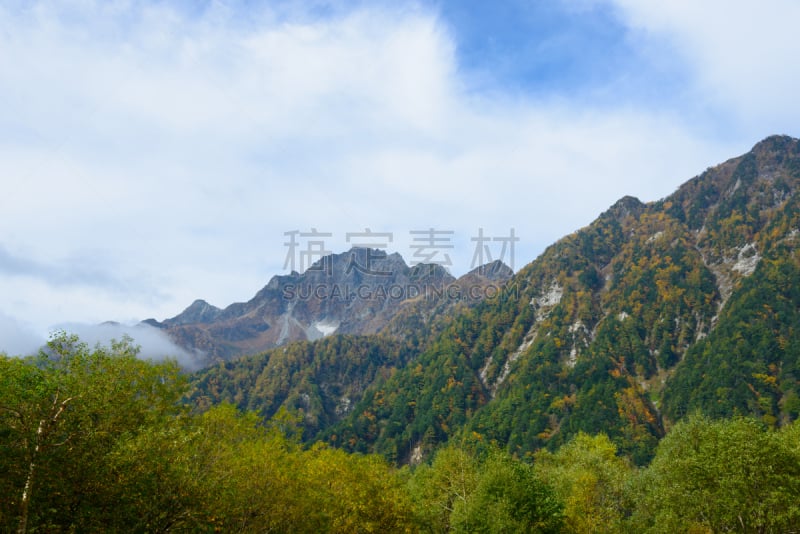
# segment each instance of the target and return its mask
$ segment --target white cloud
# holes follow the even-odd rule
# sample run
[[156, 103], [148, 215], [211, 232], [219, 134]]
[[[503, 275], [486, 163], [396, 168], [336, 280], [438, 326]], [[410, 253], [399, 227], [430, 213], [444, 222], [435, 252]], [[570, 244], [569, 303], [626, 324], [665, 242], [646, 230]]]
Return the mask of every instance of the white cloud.
[[175, 345], [164, 332], [154, 327], [145, 324], [127, 325], [115, 323], [106, 323], [93, 325], [78, 323], [65, 323], [56, 326], [55, 328], [77, 336], [91, 347], [96, 345], [109, 346], [112, 340], [120, 341], [126, 336], [132, 338], [132, 343], [140, 349], [138, 357], [158, 361], [168, 358], [176, 359], [182, 366], [192, 370], [197, 369], [197, 361], [193, 356]]
[[[654, 201], [706, 167], [748, 149], [761, 135], [722, 139], [707, 136], [707, 127], [677, 112], [625, 105], [600, 109], [565, 99], [529, 100], [519, 95], [471, 95], [456, 64], [456, 42], [434, 12], [401, 7], [358, 8], [322, 18], [303, 13], [292, 18], [266, 7], [245, 17], [221, 3], [195, 15], [145, 2], [85, 2], [70, 4], [42, 1], [17, 9], [0, 7], [0, 165], [4, 193], [0, 198], [0, 250], [35, 267], [27, 274], [0, 272], [1, 308], [45, 331], [49, 325], [67, 320], [91, 323], [174, 316], [197, 297], [221, 306], [250, 298], [273, 275], [283, 271], [285, 230], [312, 228], [336, 233], [330, 248], [345, 250], [344, 232], [370, 229], [395, 232], [394, 249], [410, 258], [408, 230], [435, 227], [459, 232], [454, 271], [465, 272], [473, 255], [469, 240], [480, 225], [497, 236], [514, 226], [520, 238], [516, 268], [529, 261], [553, 240], [587, 223], [618, 198], [629, 193]], [[646, 34], [673, 36], [691, 60], [693, 50], [706, 44], [693, 25], [680, 25], [680, 12], [664, 8], [638, 9], [619, 0], [626, 17]], [[709, 51], [697, 51], [698, 87], [719, 86], [720, 95], [734, 75], [727, 62], [706, 76], [700, 67], [713, 64], [725, 47], [717, 44]], [[758, 116], [746, 85], [726, 91], [719, 106], [746, 104], [741, 116]], [[755, 65], [762, 85], [777, 80], [770, 97], [792, 85], [792, 80]]]
[[692, 70], [693, 89], [692, 96], [721, 115], [728, 115], [728, 124], [733, 124], [755, 135], [786, 133], [797, 135], [796, 125], [800, 119], [800, 109], [796, 104], [796, 97], [800, 88], [800, 64], [797, 60], [800, 47], [796, 38], [796, 23], [800, 18], [800, 4], [792, 0], [765, 0], [757, 2], [746, 0], [713, 0], [701, 2], [686, 0], [668, 1], [612, 0], [631, 27], [644, 33], [643, 39], [664, 39], [669, 48], [659, 48], [659, 54], [678, 53]]
[[0, 353], [4, 353], [11, 356], [25, 356], [35, 354], [38, 350], [45, 342], [45, 338], [37, 335], [32, 327], [4, 313], [0, 312]]

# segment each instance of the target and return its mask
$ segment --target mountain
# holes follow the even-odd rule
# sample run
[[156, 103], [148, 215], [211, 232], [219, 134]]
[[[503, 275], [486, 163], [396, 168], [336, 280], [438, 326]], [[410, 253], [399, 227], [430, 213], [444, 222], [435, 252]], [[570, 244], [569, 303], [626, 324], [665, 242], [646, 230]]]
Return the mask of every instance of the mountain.
[[521, 455], [562, 444], [579, 432], [606, 432], [622, 451], [639, 463], [647, 462], [668, 425], [697, 409], [714, 415], [746, 414], [761, 418], [768, 425], [781, 425], [800, 416], [800, 341], [800, 264], [797, 250], [800, 239], [800, 141], [786, 136], [773, 136], [757, 144], [750, 152], [705, 171], [662, 200], [645, 204], [632, 197], [622, 198], [590, 225], [558, 241], [506, 283], [499, 295], [460, 312], [419, 354], [387, 379], [368, 388], [347, 417], [323, 433], [327, 440], [354, 451], [377, 451], [397, 462], [413, 461], [454, 435], [466, 433], [477, 439], [495, 440]]
[[418, 348], [437, 330], [432, 321], [452, 309], [473, 304], [489, 292], [481, 290], [491, 286], [499, 287], [514, 274], [510, 269], [498, 261], [478, 268], [457, 280], [439, 265], [421, 264], [409, 267], [398, 253], [389, 254], [381, 250], [356, 247], [347, 252], [323, 257], [304, 272], [274, 277], [249, 302], [232, 304], [223, 310], [198, 299], [177, 316], [160, 322], [150, 318], [145, 323], [162, 329], [180, 346], [194, 353], [200, 364], [206, 365], [264, 351], [290, 342], [320, 339], [332, 334], [374, 334], [384, 332], [396, 339], [412, 339]]
[[201, 410], [226, 402], [236, 405], [239, 409], [256, 411], [264, 418], [272, 417], [282, 408], [302, 415], [303, 436], [311, 441], [322, 431], [341, 421], [361, 399], [366, 389], [384, 380], [410, 361], [418, 353], [411, 343], [380, 335], [363, 336], [338, 334], [314, 341], [295, 342], [255, 355], [222, 362], [195, 373], [190, 401]]

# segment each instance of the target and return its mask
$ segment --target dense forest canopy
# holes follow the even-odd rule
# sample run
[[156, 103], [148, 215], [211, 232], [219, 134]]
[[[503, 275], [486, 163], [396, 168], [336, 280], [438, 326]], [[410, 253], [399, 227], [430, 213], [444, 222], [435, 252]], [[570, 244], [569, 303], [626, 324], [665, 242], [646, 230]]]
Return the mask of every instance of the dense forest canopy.
[[796, 422], [775, 430], [757, 420], [739, 417], [715, 420], [694, 414], [678, 424], [662, 439], [649, 466], [636, 468], [604, 434], [581, 434], [552, 452], [543, 450], [523, 460], [477, 434], [453, 440], [417, 467], [394, 468], [381, 456], [345, 452], [322, 443], [304, 444], [299, 440], [300, 421], [283, 408], [267, 419], [224, 403], [201, 412], [188, 403], [189, 383], [174, 362], [154, 363], [137, 359], [137, 349], [127, 340], [93, 348], [64, 333], [56, 335], [37, 357], [0, 357], [0, 530], [12, 532], [266, 532], [641, 532], [711, 531], [776, 532], [800, 529], [800, 425]]

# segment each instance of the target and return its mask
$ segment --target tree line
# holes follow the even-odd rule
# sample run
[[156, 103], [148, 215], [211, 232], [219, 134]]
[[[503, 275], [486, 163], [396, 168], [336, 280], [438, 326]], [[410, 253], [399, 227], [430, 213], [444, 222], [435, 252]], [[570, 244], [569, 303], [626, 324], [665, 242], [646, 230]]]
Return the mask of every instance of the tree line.
[[699, 414], [688, 417], [665, 434], [650, 465], [637, 467], [603, 434], [579, 434], [559, 448], [519, 458], [477, 433], [461, 433], [417, 466], [395, 467], [379, 456], [346, 452], [323, 443], [302, 443], [302, 422], [283, 408], [268, 420], [225, 403], [199, 412], [188, 401], [188, 381], [175, 362], [141, 361], [130, 339], [94, 348], [64, 333], [55, 335], [39, 355], [22, 359], [0, 355], [0, 532], [677, 532], [782, 532], [800, 529], [800, 425], [795, 422], [775, 431], [760, 421], [745, 418], [711, 419]]

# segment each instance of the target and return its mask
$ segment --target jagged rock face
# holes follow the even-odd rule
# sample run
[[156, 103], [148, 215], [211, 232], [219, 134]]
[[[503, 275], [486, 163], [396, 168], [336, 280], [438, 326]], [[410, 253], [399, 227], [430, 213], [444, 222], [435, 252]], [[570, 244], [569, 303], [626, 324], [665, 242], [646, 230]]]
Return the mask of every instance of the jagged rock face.
[[372, 334], [380, 332], [391, 323], [390, 335], [401, 338], [412, 324], [398, 320], [392, 321], [402, 310], [407, 317], [411, 302], [416, 313], [433, 312], [442, 313], [462, 302], [472, 303], [484, 297], [486, 287], [503, 283], [513, 275], [511, 269], [498, 261], [473, 271], [457, 282], [442, 266], [423, 264], [409, 267], [398, 253], [389, 254], [377, 249], [354, 248], [347, 252], [323, 257], [303, 273], [276, 276], [248, 302], [232, 304], [224, 309], [214, 307], [202, 300], [197, 300], [179, 315], [161, 322], [148, 319], [147, 324], [165, 329], [173, 340], [181, 346], [196, 353], [204, 364], [259, 352], [293, 341], [318, 339], [334, 333], [347, 334]]

